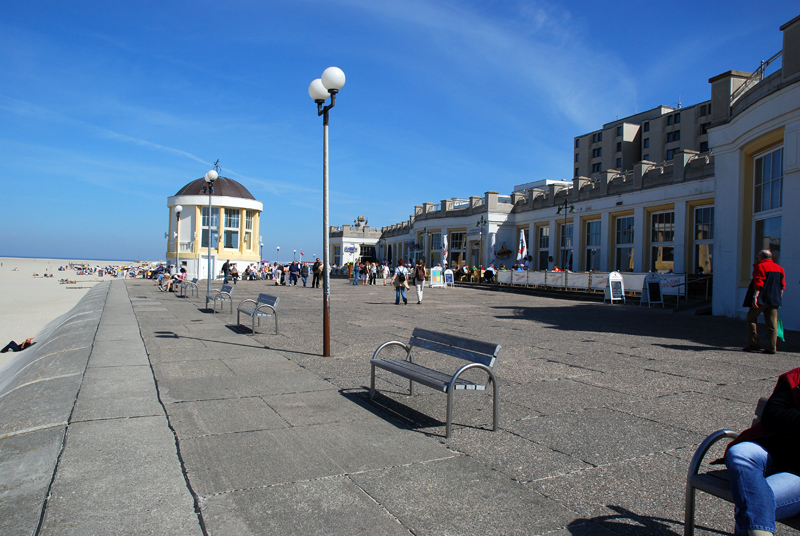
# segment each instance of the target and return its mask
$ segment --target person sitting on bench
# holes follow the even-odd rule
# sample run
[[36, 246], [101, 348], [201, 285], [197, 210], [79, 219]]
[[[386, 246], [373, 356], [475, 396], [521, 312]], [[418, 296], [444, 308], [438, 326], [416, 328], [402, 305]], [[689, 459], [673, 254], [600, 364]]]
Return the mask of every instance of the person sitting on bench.
[[776, 532], [776, 520], [797, 516], [800, 512], [800, 458], [797, 454], [800, 447], [800, 368], [796, 368], [780, 376], [773, 392], [766, 404], [760, 422], [740, 434], [728, 447], [724, 459], [728, 469], [730, 485], [735, 507], [735, 536], [770, 536]]

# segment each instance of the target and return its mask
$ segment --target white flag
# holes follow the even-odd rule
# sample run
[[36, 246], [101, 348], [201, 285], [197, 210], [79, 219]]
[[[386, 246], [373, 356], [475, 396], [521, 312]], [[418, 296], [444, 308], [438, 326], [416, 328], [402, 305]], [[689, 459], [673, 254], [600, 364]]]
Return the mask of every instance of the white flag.
[[442, 234], [442, 257], [443, 267], [447, 267], [448, 246], [448, 242], [446, 234]]
[[496, 263], [496, 233], [492, 233], [490, 239], [491, 262], [492, 264]]
[[518, 251], [517, 260], [521, 263], [527, 255], [527, 250], [524, 233], [524, 230], [520, 230], [520, 238]]

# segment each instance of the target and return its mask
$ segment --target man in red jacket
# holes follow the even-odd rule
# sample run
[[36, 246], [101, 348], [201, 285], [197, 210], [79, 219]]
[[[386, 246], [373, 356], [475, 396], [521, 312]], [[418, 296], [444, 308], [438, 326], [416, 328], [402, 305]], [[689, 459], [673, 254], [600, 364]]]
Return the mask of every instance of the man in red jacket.
[[761, 350], [757, 328], [757, 317], [763, 312], [767, 333], [767, 345], [763, 353], [774, 354], [776, 350], [777, 336], [778, 309], [781, 305], [783, 291], [785, 287], [785, 277], [784, 270], [772, 260], [772, 254], [770, 250], [764, 250], [759, 253], [757, 262], [753, 265], [752, 280], [744, 301], [743, 307], [750, 307], [746, 316], [748, 339], [748, 346], [744, 347], [744, 351], [752, 352]]

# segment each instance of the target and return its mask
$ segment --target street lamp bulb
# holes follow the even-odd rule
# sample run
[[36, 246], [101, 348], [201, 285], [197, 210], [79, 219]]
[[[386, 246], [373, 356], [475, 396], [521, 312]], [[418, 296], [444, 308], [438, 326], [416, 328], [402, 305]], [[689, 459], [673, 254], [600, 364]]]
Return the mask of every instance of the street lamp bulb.
[[345, 84], [345, 75], [342, 70], [337, 67], [329, 67], [322, 73], [321, 81], [324, 87], [328, 90], [340, 90]]
[[209, 183], [213, 183], [218, 178], [218, 174], [217, 171], [212, 169], [212, 170], [208, 171], [205, 176], [205, 181]]
[[310, 97], [315, 101], [324, 101], [328, 98], [329, 94], [323, 83], [321, 79], [316, 79], [311, 82], [308, 90]]
[[280, 249], [279, 245], [276, 249], [279, 251]]
[[176, 211], [174, 212], [178, 215], [182, 212], [183, 208], [181, 205], [177, 205], [174, 210]]

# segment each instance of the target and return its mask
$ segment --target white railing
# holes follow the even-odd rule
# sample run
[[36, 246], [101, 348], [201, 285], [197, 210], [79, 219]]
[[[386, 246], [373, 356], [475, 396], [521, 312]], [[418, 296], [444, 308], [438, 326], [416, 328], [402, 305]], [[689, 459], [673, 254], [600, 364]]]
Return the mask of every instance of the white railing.
[[[511, 271], [505, 270], [497, 272], [497, 282], [502, 284], [539, 287], [557, 289], [568, 289], [592, 291], [604, 291], [608, 284], [608, 272], [561, 272], [539, 271]], [[660, 274], [662, 295], [678, 295], [686, 298], [687, 287], [686, 282], [686, 274]], [[624, 287], [626, 294], [641, 293], [646, 273], [627, 273], [622, 273]]]

